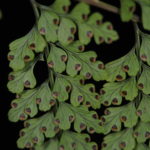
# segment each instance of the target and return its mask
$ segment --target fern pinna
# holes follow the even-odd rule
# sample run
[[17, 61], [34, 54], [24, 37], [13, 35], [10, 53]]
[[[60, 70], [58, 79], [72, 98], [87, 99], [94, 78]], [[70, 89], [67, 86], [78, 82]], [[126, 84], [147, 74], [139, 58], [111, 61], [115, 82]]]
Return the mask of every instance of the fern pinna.
[[[150, 136], [149, 110], [150, 102], [149, 94], [150, 54], [148, 45], [150, 44], [150, 36], [141, 32], [136, 26], [136, 43], [132, 50], [124, 56], [114, 61], [108, 63], [104, 66], [103, 62], [96, 60], [97, 54], [93, 51], [85, 51], [85, 45], [90, 44], [92, 37], [97, 45], [104, 42], [108, 44], [118, 39], [118, 35], [110, 22], [103, 22], [103, 16], [99, 13], [90, 14], [90, 10], [89, 5], [81, 2], [76, 5], [73, 9], [69, 11], [70, 0], [55, 0], [51, 6], [44, 6], [32, 0], [31, 1], [36, 17], [36, 23], [28, 34], [16, 40], [9, 45], [10, 51], [8, 54], [9, 65], [13, 70], [8, 77], [9, 81], [7, 85], [9, 91], [16, 94], [16, 99], [12, 100], [11, 107], [8, 115], [11, 122], [24, 121], [24, 127], [20, 132], [20, 136], [17, 142], [18, 148], [22, 149], [26, 148], [38, 150], [120, 150], [148, 150], [150, 149], [146, 143]], [[34, 68], [38, 61], [46, 61], [49, 75], [41, 85], [37, 86], [37, 82], [33, 72]], [[126, 6], [126, 0], [121, 0], [121, 17], [123, 21], [129, 21], [133, 16], [133, 11], [129, 11], [128, 7], [135, 7], [133, 1]], [[104, 87], [100, 91], [99, 95], [95, 89], [95, 85], [91, 83], [85, 84], [85, 80], [92, 79], [96, 81], [105, 80], [109, 83], [104, 83]], [[103, 143], [99, 145], [95, 142], [90, 140], [90, 134], [95, 133], [105, 135]], [[98, 116], [97, 112], [101, 105], [108, 107], [102, 116]]]
[[[102, 104], [107, 107], [104, 112], [104, 114], [101, 118], [101, 125], [103, 129], [103, 133], [106, 135], [102, 144], [102, 150], [119, 150], [123, 149], [128, 150], [148, 150], [150, 149], [147, 144], [147, 142], [150, 137], [150, 121], [149, 117], [150, 95], [149, 97], [150, 92], [149, 88], [150, 82], [149, 78], [150, 76], [150, 50], [148, 46], [150, 43], [150, 35], [144, 33], [139, 30], [135, 24], [136, 40], [136, 44], [129, 53], [122, 57], [107, 64], [106, 65], [106, 70], [110, 76], [107, 79], [108, 83], [104, 84], [103, 88], [100, 91]], [[113, 107], [109, 105], [114, 105]]]

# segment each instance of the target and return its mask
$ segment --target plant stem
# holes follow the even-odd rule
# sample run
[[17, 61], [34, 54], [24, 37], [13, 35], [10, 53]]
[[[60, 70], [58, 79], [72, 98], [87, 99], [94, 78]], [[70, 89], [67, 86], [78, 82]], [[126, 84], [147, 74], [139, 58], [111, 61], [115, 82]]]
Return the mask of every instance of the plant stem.
[[36, 1], [34, 0], [30, 0], [30, 2], [32, 6], [34, 12], [35, 18], [36, 16], [36, 22], [39, 17], [39, 12], [36, 5]]
[[140, 62], [140, 56], [139, 52], [140, 46], [140, 33], [138, 32], [140, 32], [138, 27], [136, 23], [133, 23], [135, 34], [135, 41], [136, 49], [136, 53], [138, 57], [138, 58]]
[[[117, 14], [121, 13], [120, 12], [119, 8], [118, 8], [114, 6], [98, 0], [76, 0], [79, 1], [84, 2], [89, 4], [100, 8], [114, 13]], [[132, 19], [132, 21], [137, 22], [141, 21], [140, 20], [138, 16], [136, 15], [134, 15]]]
[[[54, 83], [54, 75], [52, 70], [48, 67], [49, 77], [51, 90], [52, 90]], [[45, 56], [47, 60], [49, 53], [49, 49], [48, 44], [45, 50]]]
[[[133, 23], [135, 34], [135, 42], [136, 54], [139, 62], [140, 68], [140, 69], [136, 77], [137, 82], [138, 81], [141, 75], [142, 70], [141, 72], [142, 63], [140, 57], [140, 31], [136, 23]], [[138, 95], [135, 101], [136, 107], [137, 109], [141, 101], [142, 95], [142, 93], [139, 89]]]
[[81, 1], [89, 4], [95, 6], [106, 10], [117, 14], [119, 13], [119, 9], [116, 7], [101, 1], [95, 0], [79, 0], [77, 1]]

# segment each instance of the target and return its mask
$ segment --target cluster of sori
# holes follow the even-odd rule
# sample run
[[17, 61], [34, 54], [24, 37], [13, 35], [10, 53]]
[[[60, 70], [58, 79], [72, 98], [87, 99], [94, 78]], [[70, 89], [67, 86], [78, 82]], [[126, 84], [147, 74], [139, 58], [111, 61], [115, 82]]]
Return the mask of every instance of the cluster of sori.
[[136, 36], [137, 41], [134, 47], [129, 53], [122, 57], [107, 64], [106, 65], [106, 70], [110, 76], [107, 79], [108, 83], [104, 84], [103, 88], [100, 90], [101, 100], [103, 105], [107, 107], [105, 111], [103, 116], [101, 116], [101, 125], [103, 128], [104, 134], [108, 134], [104, 138], [102, 145], [102, 150], [119, 150], [123, 149], [128, 150], [150, 150], [149, 144], [150, 134], [150, 115], [149, 117], [150, 112], [149, 108], [150, 106], [150, 73], [150, 47], [149, 49], [150, 41], [150, 35], [146, 34], [142, 32], [135, 26], [137, 35]]
[[[8, 77], [9, 81], [7, 85], [9, 91], [16, 94], [16, 99], [12, 100], [11, 107], [8, 115], [11, 122], [24, 121], [24, 127], [20, 132], [20, 136], [17, 142], [18, 148], [26, 148], [38, 150], [75, 150], [97, 150], [98, 146], [95, 142], [91, 142], [89, 134], [98, 133], [104, 133], [98, 113], [91, 109], [99, 109], [101, 103], [100, 96], [95, 89], [94, 85], [90, 83], [86, 83], [83, 81], [90, 79], [97, 81], [104, 80], [108, 78], [103, 62], [97, 60], [97, 54], [93, 51], [85, 51], [85, 46], [90, 44], [92, 37], [96, 44], [100, 44], [104, 42], [108, 44], [118, 39], [118, 35], [110, 22], [102, 22], [103, 16], [96, 12], [91, 15], [89, 5], [82, 3], [78, 3], [73, 9], [69, 11], [70, 0], [55, 0], [51, 6], [44, 6], [32, 0], [33, 7], [36, 17], [36, 23], [28, 34], [14, 41], [9, 45], [10, 51], [8, 54], [9, 65], [13, 71], [9, 73]], [[47, 63], [48, 77], [41, 85], [38, 85], [34, 74], [35, 65], [40, 61], [44, 61]], [[134, 70], [130, 73], [136, 75], [138, 70], [131, 66]], [[129, 57], [136, 57], [133, 50]], [[131, 82], [135, 82], [135, 80], [131, 78]]]

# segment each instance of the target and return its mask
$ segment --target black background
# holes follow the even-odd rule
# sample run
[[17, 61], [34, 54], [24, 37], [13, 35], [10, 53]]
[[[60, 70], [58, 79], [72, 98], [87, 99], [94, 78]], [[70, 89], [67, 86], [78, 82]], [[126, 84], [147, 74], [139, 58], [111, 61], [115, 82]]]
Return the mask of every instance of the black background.
[[[16, 97], [8, 91], [6, 86], [7, 82], [7, 78], [8, 74], [11, 70], [8, 66], [9, 63], [7, 59], [7, 54], [9, 50], [7, 45], [12, 41], [28, 33], [34, 24], [35, 20], [31, 5], [29, 0], [0, 0], [0, 7], [3, 12], [3, 18], [0, 22], [0, 79], [0, 87], [2, 88], [0, 92], [1, 96], [0, 97], [0, 136], [1, 138], [0, 147], [6, 150], [8, 149], [13, 150], [17, 150], [16, 143], [18, 136], [19, 130], [23, 127], [22, 122], [16, 123], [12, 123], [8, 121], [7, 114], [10, 107], [10, 101]], [[131, 49], [134, 44], [135, 39], [134, 36], [134, 31], [133, 27], [132, 22], [126, 23], [122, 23], [120, 19], [119, 15], [111, 13], [95, 7], [91, 7], [93, 12], [97, 11], [101, 12], [105, 16], [103, 21], [108, 20], [113, 23], [114, 27], [119, 33], [120, 39], [112, 44], [108, 45], [104, 44], [97, 46], [94, 42], [86, 48], [94, 50], [98, 53], [100, 59], [105, 63], [116, 59], [125, 54]], [[35, 70], [35, 73], [38, 74], [38, 79], [40, 83], [46, 76], [46, 71], [47, 73], [46, 67], [39, 63]], [[119, 0], [104, 0], [110, 3], [118, 7], [119, 7]], [[93, 135], [92, 139], [100, 143], [102, 139], [102, 136]], [[47, 5], [50, 4], [51, 0], [39, 0], [37, 1]], [[140, 14], [140, 10], [139, 7], [137, 13]], [[101, 86], [98, 83], [97, 86]]]

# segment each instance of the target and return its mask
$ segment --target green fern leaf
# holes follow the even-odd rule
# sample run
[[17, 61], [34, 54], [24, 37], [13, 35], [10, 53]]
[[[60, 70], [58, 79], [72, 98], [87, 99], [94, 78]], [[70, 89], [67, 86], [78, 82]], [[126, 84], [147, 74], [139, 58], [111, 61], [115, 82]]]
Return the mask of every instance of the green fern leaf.
[[87, 131], [90, 133], [95, 133], [93, 132], [99, 133], [104, 131], [101, 130], [101, 126], [99, 124], [99, 120], [97, 115], [96, 112], [92, 111], [88, 111], [88, 108], [83, 106], [78, 107], [74, 107], [71, 105], [63, 102], [61, 103], [60, 104], [58, 110], [56, 114], [56, 124], [58, 124], [61, 129], [66, 130], [70, 128], [72, 122], [74, 122], [74, 127], [75, 131], [80, 132], [85, 129], [87, 128]]
[[124, 96], [126, 100], [130, 100], [130, 101], [134, 100], [134, 99], [138, 94], [138, 89], [136, 83], [137, 85], [135, 77], [132, 77], [124, 81], [118, 82], [113, 82], [104, 84], [104, 87], [100, 90], [101, 96], [101, 103], [104, 103], [102, 104], [108, 106], [112, 104], [116, 105], [120, 105], [122, 103], [122, 99]]
[[137, 140], [138, 143], [144, 143], [148, 138], [149, 140], [150, 134], [150, 123], [148, 122], [149, 123], [140, 122], [136, 128], [134, 132], [134, 135]]
[[121, 11], [120, 9], [121, 17], [122, 21], [126, 22], [131, 20], [133, 17], [133, 13], [135, 9], [135, 4], [134, 0], [120, 0], [121, 6]]
[[49, 67], [54, 69], [55, 72], [59, 72], [60, 73], [64, 71], [66, 67], [65, 62], [67, 60], [67, 56], [66, 52], [62, 50], [62, 49], [55, 46], [56, 45], [51, 45], [51, 47], [50, 52], [48, 56], [47, 61]]
[[59, 148], [59, 146], [58, 139], [52, 139], [48, 141], [41, 145], [37, 145], [35, 146], [35, 150], [52, 150], [50, 149], [54, 150], [58, 150]]
[[86, 21], [90, 12], [90, 8], [89, 5], [88, 5], [85, 3], [80, 2], [82, 3], [77, 4], [73, 9], [70, 14], [71, 18], [74, 19], [78, 26], [79, 34], [78, 32], [79, 40], [82, 42], [80, 43], [87, 44], [91, 41], [92, 33], [93, 32], [91, 27], [86, 23]]
[[84, 3], [80, 2], [82, 3], [77, 4], [70, 13], [69, 15], [75, 19], [81, 22], [84, 22], [87, 18], [90, 12], [90, 6], [88, 4]]
[[105, 71], [104, 69], [104, 65], [101, 61], [97, 61], [93, 60], [96, 59], [96, 55], [95, 52], [90, 51], [82, 53], [72, 53], [71, 51], [67, 51], [68, 55], [68, 60], [66, 69], [67, 73], [71, 76], [75, 76], [78, 72], [79, 71], [80, 71], [80, 75], [86, 76], [84, 77], [88, 79], [92, 77], [93, 77], [93, 79], [97, 81], [102, 80], [104, 80], [106, 77], [107, 76]]
[[109, 44], [110, 42], [111, 44], [113, 40], [114, 41], [118, 39], [118, 35], [116, 31], [112, 29], [114, 28], [113, 27], [111, 23], [110, 22], [106, 22], [102, 23], [103, 16], [101, 14], [97, 13], [93, 13], [89, 18], [88, 23], [92, 28], [93, 29], [94, 37], [96, 44], [102, 44], [100, 43], [105, 42]]
[[137, 113], [140, 117], [143, 122], [149, 122], [150, 120], [150, 116], [149, 118], [150, 114], [149, 110], [150, 104], [150, 96], [146, 95], [143, 95], [143, 97], [137, 111]]
[[149, 94], [150, 94], [150, 79], [149, 81], [150, 73], [150, 67], [143, 64], [143, 70], [138, 81], [138, 88], [144, 92], [142, 93]]
[[146, 144], [138, 144], [135, 150], [150, 150], [150, 146], [149, 148]]
[[34, 75], [33, 72], [34, 67], [39, 58], [36, 58], [38, 59], [34, 61], [29, 63], [23, 70], [16, 71], [10, 72], [8, 77], [9, 81], [7, 84], [7, 86], [10, 92], [11, 91], [13, 93], [21, 93], [24, 89], [24, 87], [30, 88], [34, 88], [36, 84], [36, 80]]
[[148, 30], [150, 30], [150, 25], [149, 27], [150, 21], [149, 17], [150, 11], [150, 1], [148, 0], [136, 0], [136, 2], [140, 4], [142, 11], [142, 19], [143, 27]]
[[58, 38], [57, 33], [58, 26], [59, 22], [59, 18], [54, 12], [46, 10], [41, 10], [41, 15], [38, 22], [38, 29], [40, 33], [40, 34], [45, 35], [47, 41], [50, 42], [48, 41], [52, 42], [56, 42]]
[[42, 144], [45, 138], [44, 135], [48, 138], [54, 137], [55, 135], [59, 130], [59, 128], [58, 127], [54, 125], [53, 120], [54, 122], [54, 117], [53, 113], [46, 113], [46, 114], [39, 118], [33, 119], [31, 119], [25, 122], [25, 128], [20, 131], [20, 136], [22, 136], [18, 139], [17, 144], [19, 148], [29, 148], [33, 146], [34, 144], [38, 144], [38, 145]]
[[111, 130], [114, 131], [120, 131], [121, 129], [122, 124], [123, 122], [124, 126], [130, 128], [136, 125], [138, 117], [136, 114], [136, 109], [134, 105], [136, 104], [132, 103], [129, 103], [129, 104], [119, 107], [112, 107], [108, 108], [105, 110], [105, 114], [106, 115], [102, 116], [102, 120], [101, 118], [103, 126], [105, 132], [104, 133], [106, 134], [110, 132]]
[[109, 75], [107, 81], [111, 81], [110, 82], [117, 80], [118, 81], [124, 80], [126, 78], [126, 74], [127, 72], [129, 76], [136, 76], [139, 70], [139, 63], [136, 55], [135, 54], [135, 53], [132, 49], [129, 53], [122, 57], [118, 59], [113, 61], [106, 64], [106, 71], [107, 71]]
[[150, 45], [150, 35], [142, 33], [141, 32], [142, 41], [140, 49], [140, 57], [142, 61], [147, 62], [148, 65], [150, 65], [150, 49], [148, 45]]
[[71, 3], [70, 0], [62, 0], [64, 1], [60, 0], [55, 0], [54, 2], [50, 7], [54, 9], [55, 10], [57, 10], [57, 12], [64, 14], [68, 12], [69, 7]]
[[67, 18], [63, 17], [62, 19], [61, 17], [60, 27], [59, 25], [58, 34], [58, 39], [60, 42], [61, 43], [65, 45], [67, 45], [71, 43], [74, 39], [74, 35], [76, 30], [76, 26], [74, 22], [71, 20]]
[[33, 60], [34, 58], [34, 54], [32, 50], [33, 50], [38, 53], [43, 51], [46, 45], [45, 41], [41, 35], [39, 33], [36, 27], [33, 27], [33, 28], [28, 34], [23, 37], [16, 40], [11, 43], [10, 42], [9, 49], [11, 50], [8, 54], [8, 58], [10, 61], [10, 62], [9, 66], [15, 71], [17, 71], [24, 68], [27, 62], [29, 62]]
[[69, 131], [63, 131], [62, 135], [61, 136], [60, 141], [59, 143], [57, 139], [54, 139], [50, 140], [44, 144], [40, 146], [36, 146], [35, 150], [49, 150], [51, 149], [56, 150], [60, 149], [75, 150], [73, 149], [80, 150], [93, 150], [98, 148], [97, 144], [94, 142], [89, 141], [91, 140], [89, 135], [87, 134], [83, 134], [82, 132], [82, 134]]
[[79, 32], [78, 30], [79, 34], [78, 32], [79, 36], [79, 40], [82, 41], [80, 42], [86, 45], [91, 41], [91, 37], [93, 36], [93, 30], [92, 29], [88, 24], [84, 23], [78, 23], [78, 28]]
[[99, 101], [100, 96], [95, 92], [95, 88], [93, 84], [90, 84], [82, 85], [82, 83], [84, 80], [85, 79], [81, 76], [77, 76], [74, 78], [68, 76], [57, 74], [57, 76], [53, 90], [53, 93], [58, 95], [57, 98], [60, 101], [64, 101], [68, 100], [68, 95], [70, 92], [71, 90], [70, 100], [72, 105], [75, 106], [79, 106], [82, 101], [83, 103], [83, 104], [89, 107], [90, 106], [95, 109], [100, 108], [100, 99]]
[[88, 20], [88, 16], [90, 12], [89, 7], [87, 4], [83, 3], [80, 3], [75, 6], [70, 15], [73, 18], [71, 19], [75, 19], [75, 21], [78, 27], [79, 32], [78, 34], [80, 42], [87, 45], [91, 40], [94, 34], [95, 43], [99, 44], [105, 41], [106, 43], [110, 43], [118, 39], [118, 35], [116, 31], [113, 30], [112, 25], [110, 22], [106, 22], [102, 24], [102, 18], [103, 18], [101, 14], [97, 13], [92, 14]]
[[[58, 52], [55, 50], [55, 57], [56, 58], [56, 55], [59, 55], [64, 56], [65, 58], [65, 61], [67, 61], [66, 67], [66, 71], [68, 75], [72, 76], [72, 77], [78, 74], [79, 70], [80, 71], [80, 75], [85, 76], [86, 79], [91, 79], [89, 78], [93, 77], [93, 79], [97, 81], [101, 80], [105, 80], [107, 76], [107, 75], [104, 69], [104, 65], [103, 62], [99, 61], [96, 61], [96, 57], [97, 57], [96, 53], [92, 51], [84, 52], [78, 52], [78, 49], [75, 50], [75, 45], [74, 43], [74, 47], [70, 48], [72, 46], [63, 46], [59, 44], [58, 44], [61, 49], [65, 51], [64, 53], [57, 47], [58, 48], [54, 47], [56, 49], [61, 51], [58, 51]], [[65, 66], [64, 63], [60, 58], [60, 56], [56, 59], [55, 59], [54, 60], [54, 56], [53, 57], [53, 61], [51, 57], [52, 57], [53, 53], [52, 55], [51, 53], [47, 61], [50, 68], [54, 68], [55, 71], [57, 69], [58, 72], [60, 72], [64, 71]], [[56, 62], [53, 62], [57, 60], [57, 66], [55, 67]], [[77, 40], [76, 45], [76, 46], [78, 45]], [[68, 57], [68, 60], [66, 60], [66, 59]], [[59, 58], [59, 62], [58, 64], [58, 60]], [[66, 57], [66, 53], [67, 55], [67, 57]], [[62, 54], [59, 54], [60, 53]]]
[[68, 100], [69, 96], [69, 93], [71, 89], [71, 83], [64, 78], [66, 77], [60, 74], [57, 74], [57, 76], [55, 80], [55, 83], [53, 89], [53, 93], [54, 97], [55, 97], [60, 101], [64, 101]]
[[[97, 109], [100, 108], [100, 96], [96, 93], [95, 92], [95, 86], [92, 84], [87, 84], [82, 88], [80, 87], [81, 92], [83, 96], [83, 104], [89, 107], [90, 105], [93, 109]], [[72, 100], [73, 102], [73, 99]]]
[[55, 100], [52, 95], [49, 87], [48, 82], [44, 82], [40, 87], [33, 89], [24, 91], [20, 96], [18, 99], [13, 100], [11, 104], [12, 106], [8, 114], [10, 122], [11, 121], [16, 122], [20, 119], [21, 120], [26, 120], [29, 114], [30, 117], [34, 117], [38, 112], [37, 103], [39, 106], [39, 110], [44, 111], [50, 110], [51, 107], [55, 104]]
[[84, 51], [85, 50], [85, 46], [79, 41], [77, 41], [79, 40], [75, 41], [72, 43], [63, 47], [67, 48], [66, 49], [72, 52], [79, 53]]
[[[89, 5], [86, 4], [81, 2], [75, 6], [69, 14], [63, 14], [68, 12], [68, 7], [71, 3], [67, 0], [62, 3], [60, 0], [56, 0], [50, 7], [50, 8], [41, 7], [41, 16], [39, 20], [39, 29], [41, 29], [41, 34], [45, 35], [48, 41], [52, 41], [52, 42], [58, 39], [58, 40], [61, 44], [63, 44], [67, 45], [73, 42], [74, 38], [74, 34], [75, 34], [77, 29], [76, 29], [78, 26], [78, 36], [81, 43], [87, 45], [91, 40], [94, 33], [94, 38], [96, 43], [99, 44], [105, 41], [107, 43], [111, 43], [116, 40], [118, 39], [118, 35], [116, 31], [112, 29], [112, 24], [109, 22], [102, 23], [102, 15], [98, 13], [95, 13], [88, 18], [90, 11]], [[60, 23], [59, 27], [57, 32], [57, 26]], [[56, 35], [58, 32], [58, 37], [57, 39]], [[60, 17], [60, 21], [58, 17], [58, 15]]]
[[91, 150], [95, 149], [96, 150], [98, 147], [96, 143], [94, 142], [92, 142], [86, 141], [90, 139], [89, 135], [85, 134], [76, 133], [74, 132], [66, 131], [64, 132], [63, 133], [61, 137], [60, 144], [60, 149], [72, 150], [76, 149], [77, 150]]
[[133, 129], [125, 129], [125, 130], [115, 133], [110, 134], [105, 137], [104, 139], [104, 143], [102, 145], [102, 150], [123, 150], [121, 149], [128, 150], [133, 150], [135, 148], [135, 144], [136, 144], [135, 140], [132, 134], [133, 134]]

